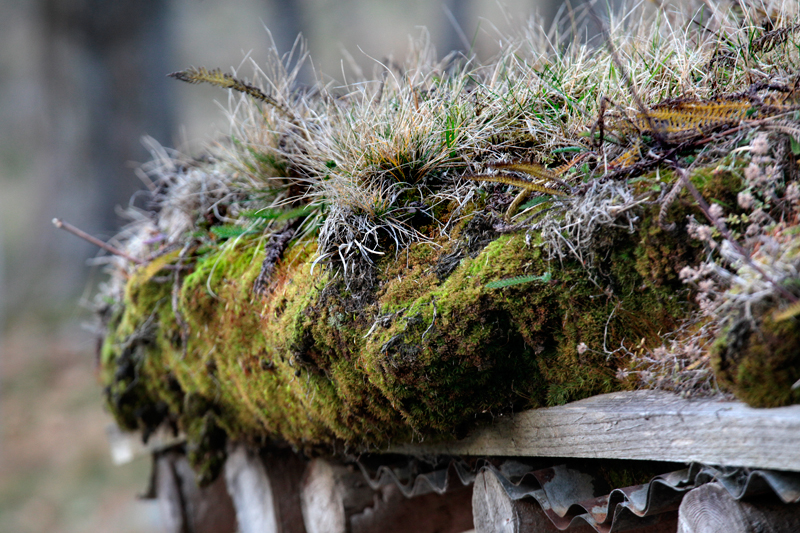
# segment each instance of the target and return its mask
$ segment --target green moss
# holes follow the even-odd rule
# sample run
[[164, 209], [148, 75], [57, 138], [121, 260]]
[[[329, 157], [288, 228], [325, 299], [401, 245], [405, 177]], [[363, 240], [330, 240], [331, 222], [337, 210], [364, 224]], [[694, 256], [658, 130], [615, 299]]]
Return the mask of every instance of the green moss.
[[[112, 410], [125, 427], [149, 427], [168, 419], [186, 433], [192, 458], [209, 477], [216, 471], [227, 438], [254, 440], [278, 437], [304, 448], [341, 442], [362, 448], [420, 436], [452, 436], [462, 425], [493, 413], [562, 403], [631, 386], [615, 377], [617, 368], [628, 365], [618, 346], [652, 347], [688, 313], [689, 299], [674, 273], [701, 253], [683, 235], [666, 232], [656, 223], [660, 206], [652, 205], [641, 211], [641, 231], [609, 230], [595, 244], [596, 262], [591, 272], [575, 261], [550, 262], [537, 235], [496, 235], [492, 216], [477, 209], [446, 236], [437, 236], [433, 244], [415, 243], [396, 255], [387, 253], [369, 275], [351, 286], [318, 265], [312, 269], [315, 247], [309, 243], [289, 246], [276, 266], [264, 295], [252, 291], [264, 257], [264, 240], [246, 236], [192, 259], [194, 266], [175, 290], [171, 281], [161, 283], [152, 268], [130, 279], [122, 309], [113, 319], [102, 357]], [[702, 174], [697, 183], [705, 192], [736, 186], [733, 171]], [[542, 280], [498, 289], [487, 289], [487, 283], [523, 275], [544, 276]], [[671, 210], [676, 220], [697, 212], [692, 200], [684, 195]], [[654, 177], [644, 177], [640, 187], [654, 187]], [[174, 289], [178, 306], [173, 309]]]
[[[415, 243], [398, 259], [384, 259], [371, 302], [356, 302], [342, 281], [311, 273], [312, 247], [291, 247], [277, 267], [265, 299], [251, 292], [264, 255], [257, 240], [242, 241], [196, 259], [195, 269], [182, 280], [177, 313], [171, 307], [172, 285], [136, 280], [129, 283], [125, 311], [115, 327], [115, 337], [129, 342], [147, 321], [146, 309], [153, 308], [157, 314], [152, 334], [136, 354], [146, 375], [139, 404], [162, 404], [188, 436], [194, 458], [212, 473], [219, 458], [210, 442], [222, 442], [217, 430], [237, 439], [274, 435], [299, 445], [317, 445], [339, 440], [357, 445], [379, 444], [416, 434], [449, 434], [467, 421], [492, 412], [564, 402], [625, 387], [614, 379], [616, 361], [607, 357], [602, 346], [650, 335], [653, 327], [637, 317], [643, 309], [651, 310], [641, 316], [669, 317], [669, 312], [653, 291], [632, 291], [643, 279], [629, 264], [606, 274], [628, 296], [623, 304], [618, 296], [602, 294], [579, 264], [549, 265], [538, 242], [528, 245], [522, 235], [500, 236], [481, 249], [470, 232], [481, 225], [464, 223], [459, 231], [469, 245], [461, 253], [458, 239], [441, 248]], [[487, 290], [486, 283], [523, 274], [540, 275], [552, 271], [551, 281]], [[109, 369], [124, 363], [125, 352], [115, 352], [109, 339], [106, 350]], [[136, 417], [120, 401], [114, 412], [125, 421]], [[437, 267], [447, 257], [461, 258], [441, 272]], [[183, 397], [204, 399], [189, 410]], [[581, 342], [591, 349], [579, 354]], [[614, 256], [611, 263], [627, 264]]]
[[668, 210], [667, 224], [674, 223], [676, 228], [671, 231], [661, 227], [658, 222], [660, 206], [652, 206], [647, 209], [646, 215], [642, 217], [641, 225], [637, 232], [638, 242], [633, 254], [636, 262], [636, 271], [650, 287], [667, 287], [677, 290], [682, 289], [682, 284], [678, 278], [678, 273], [683, 266], [695, 263], [703, 251], [701, 245], [687, 236], [686, 229], [686, 218], [691, 214], [695, 215], [700, 212], [687, 201], [675, 201]]
[[[697, 286], [683, 285], [677, 273], [711, 259], [732, 272], [737, 269], [716, 228], [702, 228], [715, 241], [694, 242], [687, 233], [688, 218], [710, 225], [688, 190], [667, 197], [680, 166], [707, 201], [722, 204], [732, 236], [761, 254], [774, 244], [746, 236], [763, 230], [781, 246], [798, 217], [787, 186], [797, 173], [786, 136], [794, 119], [786, 114], [797, 101], [785, 81], [796, 57], [780, 52], [762, 62], [753, 48], [745, 65], [719, 47], [724, 40], [758, 43], [764, 31], [741, 21], [707, 39], [701, 33], [664, 40], [660, 25], [651, 28], [655, 40], [643, 49], [639, 39], [621, 39], [619, 54], [638, 59], [629, 64], [644, 104], [654, 110], [661, 136], [639, 112], [607, 53], [576, 69], [583, 54], [525, 52], [512, 45], [497, 64], [442, 70], [422, 54], [404, 71], [420, 73], [413, 79], [401, 76], [337, 99], [284, 92], [278, 105], [238, 106], [247, 120], [231, 146], [197, 162], [176, 161], [156, 182], [154, 215], [159, 228], [172, 235], [170, 211], [181, 209], [196, 223], [181, 245], [132, 273], [110, 319], [100, 358], [107, 403], [121, 426], [148, 432], [165, 424], [186, 434], [186, 453], [205, 483], [218, 475], [229, 439], [259, 443], [276, 438], [303, 449], [363, 450], [414, 439], [451, 437], [479, 418], [570, 401], [634, 386], [618, 369], [642, 370], [643, 355], [666, 342], [710, 336], [726, 316], [693, 323]], [[800, 400], [792, 388], [800, 376], [798, 319], [775, 322], [758, 309], [755, 321], [736, 321], [714, 346], [714, 365], [721, 384], [752, 405], [780, 405]], [[522, 176], [506, 161], [546, 164], [560, 179], [535, 171], [525, 188], [549, 182], [559, 193], [509, 222], [499, 217], [514, 201], [513, 187], [496, 182], [497, 176]], [[603, 226], [573, 243], [589, 261], [550, 260], [539, 227], [550, 240], [575, 228], [556, 227], [562, 209]], [[748, 187], [764, 207], [756, 218], [738, 208], [737, 195], [744, 187], [743, 167], [752, 160], [765, 168], [764, 183]], [[765, 149], [745, 146], [748, 136], [779, 115], [786, 124], [770, 132], [771, 161], [752, 159]], [[646, 480], [646, 473], [620, 467], [599, 476], [612, 487]], [[136, 256], [152, 245], [151, 224], [134, 230], [129, 249]], [[749, 87], [751, 70], [771, 73], [771, 88]], [[668, 65], [685, 51], [686, 37], [699, 48], [680, 69]], [[593, 180], [629, 191], [594, 195]], [[310, 241], [278, 244], [292, 227]], [[530, 281], [491, 289], [489, 283], [525, 277]], [[790, 274], [775, 277], [795, 295], [797, 291]], [[736, 291], [717, 280], [701, 290]], [[702, 103], [700, 95], [715, 96], [693, 110], [683, 104]], [[181, 255], [181, 269], [164, 269]], [[468, 187], [461, 178], [488, 182]], [[737, 101], [750, 108], [743, 119]], [[260, 279], [265, 260], [270, 279]], [[713, 62], [712, 77], [700, 75]], [[770, 193], [766, 181], [781, 182]]]
[[[648, 207], [637, 230], [638, 245], [633, 252], [636, 260], [636, 270], [650, 287], [664, 286], [681, 291], [682, 285], [678, 278], [678, 273], [683, 266], [697, 263], [703, 251], [702, 245], [688, 236], [686, 230], [687, 219], [691, 216], [701, 223], [708, 223], [689, 192], [685, 190], [667, 209], [666, 224], [675, 224], [675, 229], [669, 230], [661, 227], [658, 221], [661, 205], [655, 205]], [[726, 160], [716, 167], [696, 169], [691, 176], [691, 180], [705, 198], [725, 205], [728, 212], [737, 212], [737, 195], [743, 188], [741, 173], [744, 160]], [[670, 171], [661, 171], [656, 175], [652, 173], [637, 179], [637, 192], [642, 193], [654, 187], [670, 187], [674, 186], [675, 174]], [[658, 175], [660, 182], [655, 182]]]
[[715, 167], [707, 167], [696, 169], [691, 176], [691, 181], [706, 198], [727, 207], [727, 209], [736, 208], [737, 204], [737, 195], [743, 188], [742, 169], [747, 160], [743, 158], [732, 158], [728, 157]]
[[169, 306], [171, 285], [152, 278], [155, 270], [142, 267], [131, 279], [127, 285], [124, 304], [112, 320], [114, 327], [104, 341], [101, 351], [102, 379], [106, 385], [105, 390], [106, 403], [124, 429], [141, 430], [147, 435], [166, 420], [170, 419], [180, 403], [182, 392], [172, 373], [159, 364], [161, 351], [158, 341], [159, 325], [165, 320], [165, 311]]
[[[634, 293], [622, 305], [618, 298], [605, 296], [589, 279], [585, 270], [577, 264], [548, 265], [538, 245], [527, 246], [522, 235], [494, 239], [476, 258], [466, 257], [450, 276], [440, 283], [429, 269], [412, 263], [409, 275], [390, 280], [381, 290], [380, 313], [393, 316], [390, 323], [371, 335], [360, 357], [369, 379], [416, 430], [446, 431], [480, 413], [517, 407], [560, 403], [625, 387], [614, 378], [616, 360], [607, 358], [602, 345], [616, 346], [624, 339], [645, 337], [654, 344], [665, 319], [672, 324], [680, 307], [664, 294], [630, 290], [643, 284], [640, 276], [627, 265], [626, 279], [618, 278], [622, 294]], [[486, 289], [487, 282], [523, 274], [540, 275], [553, 270], [551, 282], [527, 284], [498, 290]], [[585, 342], [590, 349], [578, 354], [578, 345]], [[612, 263], [626, 264], [614, 258]]]
[[712, 361], [718, 380], [738, 398], [755, 407], [776, 407], [800, 402], [800, 390], [793, 389], [793, 385], [800, 379], [800, 321], [796, 318], [776, 322], [768, 314], [755, 326], [750, 320], [743, 318], [731, 325], [715, 343], [712, 352]]

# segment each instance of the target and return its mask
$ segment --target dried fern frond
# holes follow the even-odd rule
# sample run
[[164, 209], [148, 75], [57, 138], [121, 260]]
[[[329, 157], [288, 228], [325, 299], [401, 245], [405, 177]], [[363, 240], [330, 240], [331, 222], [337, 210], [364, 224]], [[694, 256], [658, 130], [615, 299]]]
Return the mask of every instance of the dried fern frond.
[[204, 67], [190, 67], [188, 69], [171, 73], [167, 76], [189, 83], [208, 83], [220, 87], [234, 90], [248, 95], [256, 99], [269, 104], [289, 115], [288, 111], [284, 108], [275, 100], [266, 94], [259, 88], [251, 84], [249, 84], [227, 73], [223, 73], [220, 69], [215, 69], [209, 70]]
[[797, 25], [788, 26], [775, 29], [766, 33], [761, 37], [752, 42], [750, 48], [752, 52], [768, 52], [774, 48], [784, 43], [792, 33], [800, 30], [800, 24], [795, 24]]
[[551, 170], [558, 176], [562, 176], [571, 169], [577, 166], [581, 162], [585, 159], [593, 154], [593, 152], [585, 151], [576, 156], [568, 162]]
[[[698, 102], [689, 101], [673, 103], [666, 103], [655, 106], [649, 113], [655, 127], [659, 129], [662, 133], [671, 134], [687, 132], [700, 132], [726, 125], [736, 125], [742, 120], [746, 118], [753, 106], [749, 99], [725, 100], [724, 101]], [[649, 131], [648, 120], [642, 115], [638, 115], [633, 121], [640, 131]]]
[[463, 176], [467, 179], [478, 181], [484, 181], [504, 184], [522, 188], [530, 191], [564, 197], [568, 196], [568, 194], [559, 190], [547, 187], [515, 177], [499, 175], [471, 175]]
[[506, 220], [510, 220], [516, 213], [521, 205], [527, 200], [530, 195], [530, 191], [524, 188], [515, 198], [510, 205], [507, 210], [505, 216]]
[[542, 165], [534, 163], [511, 162], [509, 163], [498, 163], [492, 164], [492, 167], [499, 169], [521, 172], [545, 182], [550, 181], [552, 182], [558, 180], [558, 174]]
[[761, 128], [768, 131], [776, 131], [788, 135], [797, 142], [800, 142], [800, 126], [791, 121], [786, 120], [784, 121], [780, 121], [763, 124]]
[[641, 140], [637, 137], [632, 146], [614, 159], [608, 164], [609, 167], [615, 169], [620, 169], [627, 168], [633, 165], [641, 159]]
[[[576, 156], [570, 161], [555, 168], [549, 169], [542, 165], [535, 163], [513, 162], [506, 163], [504, 162], [490, 164], [494, 168], [521, 172], [544, 181], [551, 181], [560, 182], [559, 177], [563, 175], [593, 153], [586, 151]], [[551, 153], [557, 153], [556, 150]]]
[[558, 184], [571, 191], [571, 186], [567, 183], [561, 180], [560, 177], [562, 175], [586, 156], [588, 152], [574, 158], [572, 161], [555, 169], [549, 169], [540, 164], [534, 163], [513, 162], [507, 163], [495, 163], [491, 165], [495, 168], [509, 170], [524, 173], [531, 177], [536, 179], [543, 183], [549, 182]]
[[[670, 144], [680, 144], [709, 134], [724, 127], [735, 127], [749, 120], [763, 121], [796, 110], [797, 106], [778, 102], [774, 97], [767, 97], [761, 102], [753, 95], [758, 86], [751, 86], [747, 92], [723, 98], [711, 100], [690, 99], [666, 100], [655, 105], [646, 112], [636, 113], [632, 118], [627, 116], [616, 116], [608, 128], [622, 137], [634, 138], [638, 143], [644, 135], [658, 136]], [[634, 146], [621, 156], [618, 162], [614, 162], [610, 165], [625, 167], [633, 164], [638, 157], [638, 147]], [[787, 86], [782, 92], [790, 91]]]

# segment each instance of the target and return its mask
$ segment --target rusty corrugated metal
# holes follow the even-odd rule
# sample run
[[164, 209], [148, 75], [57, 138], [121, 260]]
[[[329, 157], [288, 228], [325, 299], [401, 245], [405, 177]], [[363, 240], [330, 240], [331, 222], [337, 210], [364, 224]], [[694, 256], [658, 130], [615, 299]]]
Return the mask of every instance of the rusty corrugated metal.
[[610, 533], [651, 526], [662, 520], [673, 520], [682, 499], [686, 492], [705, 483], [718, 482], [736, 499], [771, 493], [775, 494], [785, 503], [800, 503], [800, 474], [766, 470], [752, 470], [741, 468], [724, 468], [695, 464], [687, 468], [656, 476], [646, 484], [616, 488], [605, 494], [597, 494], [597, 486], [604, 486], [590, 474], [564, 464], [539, 469], [515, 460], [476, 460], [469, 462], [462, 459], [439, 460], [433, 464], [419, 460], [408, 460], [401, 457], [385, 460], [373, 457], [357, 462], [373, 489], [389, 483], [395, 483], [407, 498], [432, 492], [443, 493], [452, 487], [472, 484], [479, 471], [488, 470], [496, 477], [512, 501], [530, 497], [536, 500], [556, 527], [562, 531], [585, 523], [602, 533]]

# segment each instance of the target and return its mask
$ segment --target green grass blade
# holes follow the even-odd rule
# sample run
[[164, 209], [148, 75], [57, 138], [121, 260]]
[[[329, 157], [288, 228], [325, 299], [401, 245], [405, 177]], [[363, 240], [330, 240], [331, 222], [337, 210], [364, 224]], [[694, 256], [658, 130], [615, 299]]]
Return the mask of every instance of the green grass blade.
[[277, 209], [262, 209], [254, 211], [249, 211], [242, 213], [242, 216], [248, 218], [262, 220], [277, 220], [275, 221], [290, 220], [307, 216], [313, 213], [315, 210], [308, 207], [302, 207], [284, 211]]
[[547, 196], [539, 196], [530, 200], [521, 206], [519, 210], [525, 210], [547, 202], [552, 200], [552, 198]]
[[223, 239], [234, 238], [253, 231], [247, 228], [239, 226], [227, 225], [217, 226], [212, 227], [209, 231], [218, 238]]
[[518, 276], [490, 282], [485, 285], [486, 288], [491, 289], [503, 288], [535, 281], [546, 282], [550, 281], [551, 277], [551, 272], [544, 273], [546, 274], [535, 276], [531, 275], [525, 276]]

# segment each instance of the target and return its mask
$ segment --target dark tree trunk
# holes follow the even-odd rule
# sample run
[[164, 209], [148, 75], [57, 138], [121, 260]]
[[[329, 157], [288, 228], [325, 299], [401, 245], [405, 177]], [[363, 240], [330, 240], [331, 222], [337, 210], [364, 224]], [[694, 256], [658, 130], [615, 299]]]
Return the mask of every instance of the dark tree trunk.
[[[171, 89], [165, 76], [172, 68], [171, 22], [168, 0], [39, 0], [44, 60], [44, 77], [49, 130], [42, 144], [48, 148], [48, 176], [43, 180], [40, 222], [45, 225], [54, 216], [61, 217], [103, 237], [112, 236], [121, 223], [114, 208], [127, 204], [132, 194], [143, 187], [129, 163], [149, 160], [149, 155], [140, 142], [142, 135], [149, 135], [165, 145], [171, 144], [174, 125]], [[80, 280], [86, 272], [82, 259], [96, 252], [93, 248], [66, 236], [47, 230], [39, 254], [45, 264], [56, 262], [61, 266], [49, 282], [36, 284], [51, 297], [81, 287]]]

